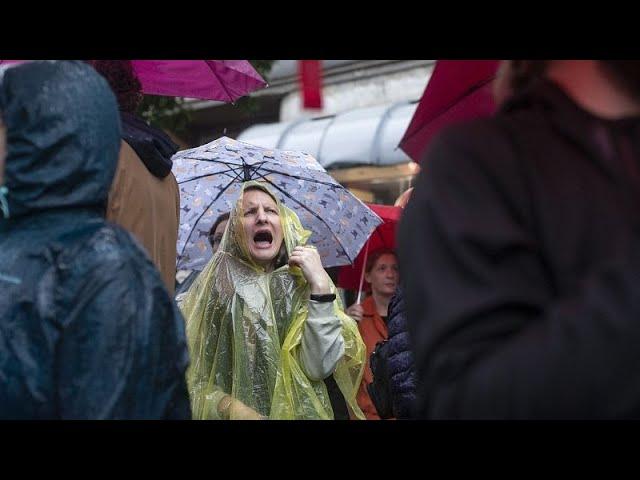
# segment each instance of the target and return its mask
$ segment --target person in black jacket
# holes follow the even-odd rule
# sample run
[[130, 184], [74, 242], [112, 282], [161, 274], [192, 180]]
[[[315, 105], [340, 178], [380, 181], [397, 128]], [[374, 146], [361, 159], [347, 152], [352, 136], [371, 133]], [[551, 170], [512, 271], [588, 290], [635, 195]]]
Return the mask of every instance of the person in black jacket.
[[185, 376], [188, 360], [184, 320], [166, 290], [157, 270], [130, 234], [104, 220], [109, 189], [114, 176], [120, 148], [120, 123], [116, 101], [105, 80], [82, 61], [38, 61], [6, 69], [0, 83], [0, 112], [6, 132], [6, 164], [1, 184], [0, 248], [0, 419], [189, 419], [191, 415]]
[[393, 416], [398, 419], [407, 419], [413, 417], [413, 410], [416, 394], [416, 381], [415, 364], [407, 323], [405, 302], [401, 287], [398, 287], [389, 304], [388, 329], [388, 373], [389, 395]]
[[414, 346], [419, 387], [417, 411], [421, 417], [439, 419], [478, 418], [574, 419], [603, 418], [640, 418], [640, 168], [640, 62], [636, 61], [505, 61], [500, 76], [501, 109], [493, 118], [478, 120], [446, 129], [433, 142], [424, 160], [425, 166], [400, 223], [399, 254], [411, 339]]
[[[370, 395], [381, 418], [412, 419], [416, 393], [416, 382], [415, 363], [406, 318], [406, 308], [402, 289], [399, 285], [389, 302], [387, 323], [388, 333], [388, 338], [377, 346], [372, 366], [373, 381], [368, 387]], [[402, 208], [406, 208], [412, 194], [413, 188], [404, 191], [394, 204]]]

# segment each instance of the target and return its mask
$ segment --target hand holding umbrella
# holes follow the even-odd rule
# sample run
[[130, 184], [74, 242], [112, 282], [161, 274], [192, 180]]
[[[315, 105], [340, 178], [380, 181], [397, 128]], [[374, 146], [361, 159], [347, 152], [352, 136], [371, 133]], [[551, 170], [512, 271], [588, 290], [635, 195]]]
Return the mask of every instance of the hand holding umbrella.
[[345, 312], [351, 317], [359, 323], [362, 319], [364, 313], [364, 309], [360, 303], [360, 297], [358, 297], [358, 299], [355, 304], [352, 305], [348, 308], [347, 308]]

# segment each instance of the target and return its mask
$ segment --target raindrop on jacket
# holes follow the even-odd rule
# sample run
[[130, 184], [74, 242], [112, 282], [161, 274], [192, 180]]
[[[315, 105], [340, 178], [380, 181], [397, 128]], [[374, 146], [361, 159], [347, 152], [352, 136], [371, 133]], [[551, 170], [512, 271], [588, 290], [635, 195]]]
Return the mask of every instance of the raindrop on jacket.
[[188, 363], [183, 319], [163, 286], [162, 280], [149, 259], [128, 233], [104, 220], [108, 192], [115, 171], [120, 145], [120, 128], [116, 101], [107, 84], [92, 68], [80, 62], [32, 62], [6, 70], [0, 84], [0, 111], [8, 134], [5, 180], [9, 218], [0, 216], [0, 354], [0, 418], [150, 419], [191, 418], [184, 374]]

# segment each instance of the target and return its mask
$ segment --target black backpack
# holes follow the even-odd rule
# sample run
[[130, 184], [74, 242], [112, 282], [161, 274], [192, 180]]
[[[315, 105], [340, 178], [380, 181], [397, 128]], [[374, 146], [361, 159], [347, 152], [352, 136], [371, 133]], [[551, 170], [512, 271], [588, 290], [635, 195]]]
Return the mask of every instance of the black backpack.
[[380, 417], [384, 419], [393, 418], [393, 413], [391, 399], [391, 393], [389, 385], [389, 371], [388, 366], [389, 344], [388, 339], [377, 343], [375, 348], [370, 357], [370, 366], [373, 376], [373, 382], [367, 385], [367, 390], [372, 401]]

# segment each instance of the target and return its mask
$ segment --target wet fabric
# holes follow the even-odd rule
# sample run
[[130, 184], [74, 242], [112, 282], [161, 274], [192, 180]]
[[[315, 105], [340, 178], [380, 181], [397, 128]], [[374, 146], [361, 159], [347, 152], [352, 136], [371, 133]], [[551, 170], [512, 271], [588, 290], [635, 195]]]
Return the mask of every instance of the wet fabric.
[[0, 418], [26, 419], [153, 419], [190, 418], [190, 411], [184, 375], [188, 362], [183, 319], [163, 286], [157, 271], [129, 234], [104, 220], [108, 191], [114, 175], [121, 139], [116, 101], [106, 82], [90, 67], [81, 62], [44, 62], [35, 62], [8, 69], [0, 84], [0, 111], [7, 129], [8, 148], [5, 180], [9, 217], [0, 219], [0, 375]]
[[[221, 245], [180, 304], [187, 321], [187, 332], [192, 363], [188, 373], [188, 379], [194, 419], [220, 419], [218, 409], [221, 398], [230, 395], [269, 419], [333, 419], [333, 413], [325, 384], [321, 379], [313, 380], [306, 374], [300, 356], [304, 328], [309, 311], [309, 287], [299, 268], [290, 268], [286, 263], [269, 273], [251, 260], [242, 222], [242, 194], [233, 209]], [[361, 380], [365, 356], [365, 348], [354, 321], [343, 313], [341, 303], [337, 300], [327, 306], [340, 321], [345, 351], [332, 374], [354, 417], [364, 418], [356, 403], [356, 393]], [[302, 226], [294, 212], [277, 201], [287, 257], [295, 246], [305, 244], [310, 234]], [[256, 182], [248, 182], [242, 187], [261, 186]]]
[[159, 129], [149, 125], [142, 119], [133, 114], [121, 111], [122, 134], [122, 138], [131, 146], [150, 173], [161, 179], [166, 177], [171, 172], [172, 164], [171, 157], [178, 151], [178, 145], [175, 144], [166, 133]]
[[438, 419], [483, 418], [567, 419], [640, 418], [640, 277], [640, 117], [604, 121], [579, 108], [557, 85], [542, 81], [511, 100], [495, 117], [453, 127], [434, 140], [399, 226], [399, 260], [418, 379], [418, 412], [421, 417]]

